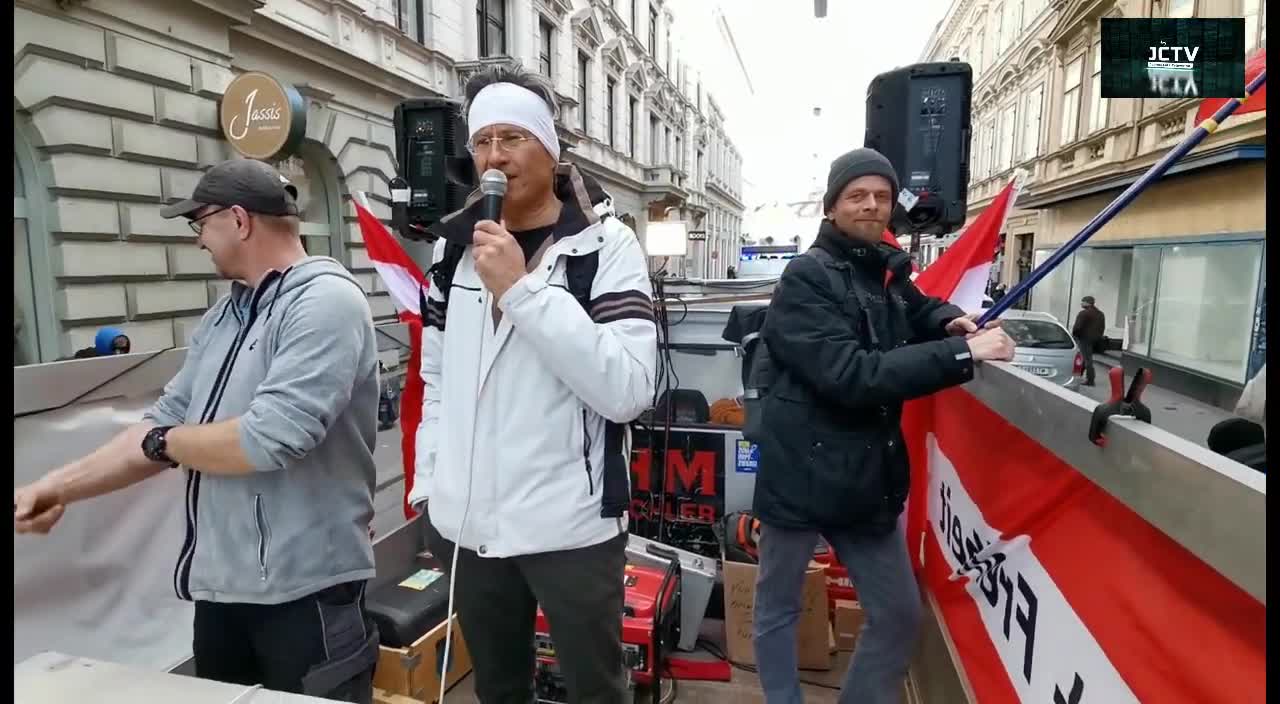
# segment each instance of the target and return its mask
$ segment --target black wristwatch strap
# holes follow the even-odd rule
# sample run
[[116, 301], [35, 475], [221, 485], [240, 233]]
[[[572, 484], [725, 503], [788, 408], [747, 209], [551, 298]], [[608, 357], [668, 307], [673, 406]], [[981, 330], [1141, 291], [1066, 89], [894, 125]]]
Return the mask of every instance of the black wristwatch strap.
[[141, 448], [143, 453], [149, 460], [166, 463], [172, 468], [178, 466], [167, 453], [166, 435], [173, 426], [158, 426], [148, 431], [142, 442]]

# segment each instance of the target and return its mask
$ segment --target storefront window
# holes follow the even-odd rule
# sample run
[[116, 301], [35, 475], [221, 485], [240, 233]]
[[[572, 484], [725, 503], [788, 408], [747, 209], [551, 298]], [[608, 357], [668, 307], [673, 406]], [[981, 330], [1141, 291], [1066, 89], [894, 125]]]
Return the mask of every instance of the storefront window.
[[1127, 350], [1139, 355], [1150, 356], [1150, 343], [1152, 327], [1155, 317], [1155, 309], [1162, 247], [1140, 247], [1134, 249], [1132, 271], [1129, 285], [1127, 331], [1128, 337]]
[[1125, 318], [1129, 315], [1128, 294], [1132, 264], [1132, 248], [1082, 248], [1075, 253], [1071, 289], [1072, 312], [1070, 321], [1063, 319], [1064, 323], [1074, 322], [1075, 311], [1081, 298], [1090, 295], [1094, 297], [1097, 308], [1105, 314], [1107, 325], [1105, 334], [1109, 337], [1118, 338], [1123, 334]]
[[[1052, 271], [1031, 290], [1031, 310], [1051, 314], [1066, 326], [1070, 328], [1074, 307], [1071, 300], [1071, 285], [1074, 260], [1077, 255], [1073, 255]], [[1039, 268], [1055, 250], [1037, 250], [1034, 256], [1035, 268]]]
[[1151, 342], [1151, 358], [1235, 382], [1244, 383], [1262, 254], [1262, 242], [1213, 245], [1204, 244], [1172, 246], [1165, 249], [1159, 268], [1160, 283]]

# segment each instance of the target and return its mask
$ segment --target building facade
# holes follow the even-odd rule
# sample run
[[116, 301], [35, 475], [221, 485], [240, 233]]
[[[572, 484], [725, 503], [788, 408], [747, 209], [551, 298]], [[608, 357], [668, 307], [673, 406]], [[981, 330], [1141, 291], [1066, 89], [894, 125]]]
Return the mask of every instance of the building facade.
[[[710, 219], [728, 229], [742, 211], [716, 210], [705, 184], [715, 181], [732, 194], [734, 160], [713, 163], [715, 150], [736, 156], [729, 141], [717, 135], [708, 91], [688, 75], [668, 37], [673, 17], [660, 0], [362, 0], [319, 5], [301, 0], [22, 0], [14, 4], [15, 152], [15, 355], [23, 362], [55, 361], [91, 344], [96, 331], [107, 324], [125, 330], [136, 352], [185, 346], [201, 314], [227, 290], [185, 222], [160, 219], [160, 205], [189, 195], [204, 168], [238, 154], [219, 115], [227, 87], [250, 71], [296, 89], [305, 118], [305, 137], [288, 155], [269, 159], [299, 186], [306, 250], [335, 258], [351, 269], [366, 289], [376, 321], [393, 323], [396, 313], [369, 260], [350, 204], [354, 193], [367, 192], [375, 215], [390, 221], [389, 182], [397, 173], [392, 116], [398, 103], [411, 97], [457, 96], [464, 79], [489, 62], [516, 60], [551, 77], [560, 102], [560, 131], [573, 161], [598, 178], [614, 198], [616, 211], [644, 238], [645, 225], [656, 218], [684, 219], [695, 231]], [[405, 248], [422, 262], [430, 249], [410, 241]]]
[[[1012, 178], [1014, 169], [1026, 169], [1030, 175], [1008, 223], [997, 278], [1013, 287], [1195, 128], [1198, 99], [1109, 99], [1101, 97], [1099, 23], [1104, 17], [1245, 17], [1247, 53], [1265, 46], [1265, 5], [1255, 0], [956, 0], [928, 43], [922, 61], [961, 60], [974, 66], [969, 197], [970, 218], [975, 217]], [[1033, 289], [1028, 306], [1072, 324], [1081, 296], [1092, 295], [1107, 316], [1107, 335], [1122, 347], [1125, 364], [1155, 367], [1161, 384], [1221, 405], [1231, 405], [1248, 377], [1257, 340], [1254, 321], [1265, 299], [1265, 113], [1232, 117]]]

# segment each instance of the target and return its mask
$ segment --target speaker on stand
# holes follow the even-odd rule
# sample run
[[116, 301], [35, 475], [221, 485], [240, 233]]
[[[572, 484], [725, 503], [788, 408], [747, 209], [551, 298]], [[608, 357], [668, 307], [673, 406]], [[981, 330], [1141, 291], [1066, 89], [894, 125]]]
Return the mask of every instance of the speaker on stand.
[[947, 234], [961, 227], [966, 219], [971, 133], [972, 69], [969, 64], [957, 61], [912, 64], [879, 75], [868, 85], [865, 146], [879, 151], [892, 163], [898, 175], [901, 189], [889, 228], [896, 234], [912, 234], [912, 255], [917, 255], [921, 234]]
[[474, 168], [466, 148], [466, 134], [459, 101], [443, 98], [405, 100], [397, 106], [394, 113], [395, 145], [400, 172], [391, 184], [393, 224], [403, 237], [413, 240], [432, 241], [436, 238], [427, 229], [446, 215], [462, 208], [468, 194], [477, 186]]

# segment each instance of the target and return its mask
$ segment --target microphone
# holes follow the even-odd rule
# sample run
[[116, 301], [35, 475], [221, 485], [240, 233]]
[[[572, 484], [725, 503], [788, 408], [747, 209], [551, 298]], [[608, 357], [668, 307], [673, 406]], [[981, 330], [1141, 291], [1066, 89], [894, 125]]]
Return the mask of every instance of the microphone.
[[496, 169], [489, 169], [482, 176], [480, 182], [480, 189], [482, 197], [481, 219], [491, 220], [495, 222], [500, 222], [503, 199], [507, 189], [507, 178], [504, 173]]

